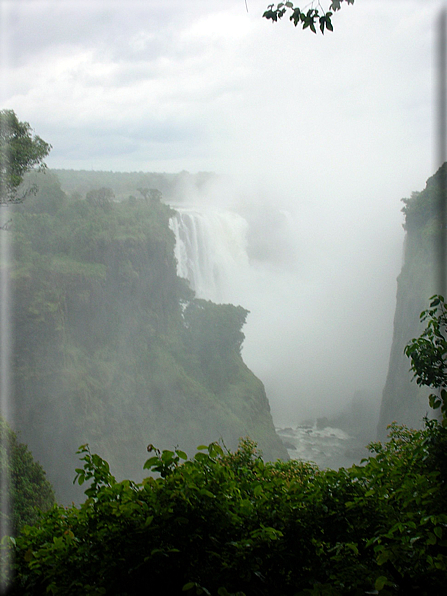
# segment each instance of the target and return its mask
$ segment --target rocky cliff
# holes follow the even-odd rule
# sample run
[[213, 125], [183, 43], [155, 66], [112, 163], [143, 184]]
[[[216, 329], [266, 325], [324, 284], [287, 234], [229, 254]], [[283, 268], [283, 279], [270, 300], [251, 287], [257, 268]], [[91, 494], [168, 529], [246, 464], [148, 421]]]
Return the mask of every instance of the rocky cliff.
[[410, 362], [404, 354], [404, 349], [409, 340], [419, 336], [425, 327], [419, 320], [420, 312], [427, 308], [430, 296], [442, 292], [441, 284], [443, 263], [441, 243], [445, 243], [445, 229], [442, 222], [442, 207], [446, 200], [446, 190], [447, 162], [428, 180], [424, 191], [412, 193], [411, 198], [403, 199], [405, 219], [404, 227], [406, 231], [403, 267], [398, 278], [394, 332], [387, 378], [383, 394], [378, 430], [378, 435], [382, 440], [386, 435], [386, 426], [394, 420], [412, 427], [421, 427], [424, 415], [431, 415], [427, 399], [429, 391], [425, 388], [419, 388], [409, 370]]
[[67, 197], [55, 176], [47, 174], [39, 179], [39, 195], [14, 210], [11, 234], [13, 241], [13, 263], [10, 269], [12, 299], [14, 428], [45, 468], [60, 500], [67, 502], [80, 496], [71, 483], [78, 462], [75, 450], [88, 441], [92, 450], [107, 459], [115, 476], [140, 480], [149, 442], [163, 450], [178, 446], [193, 456], [197, 445], [221, 439], [233, 449], [242, 435], [256, 440], [266, 459], [287, 458], [287, 452], [275, 432], [264, 387], [241, 359], [242, 329], [248, 312], [243, 308], [197, 300], [185, 281], [177, 276], [173, 234], [168, 224], [173, 211], [158, 199], [113, 201], [108, 193]]

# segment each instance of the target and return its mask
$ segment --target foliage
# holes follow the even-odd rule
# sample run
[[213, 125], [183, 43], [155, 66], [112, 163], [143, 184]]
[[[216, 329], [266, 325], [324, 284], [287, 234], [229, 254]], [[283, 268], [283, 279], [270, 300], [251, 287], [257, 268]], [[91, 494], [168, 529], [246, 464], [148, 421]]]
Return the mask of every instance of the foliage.
[[411, 339], [420, 336], [420, 313], [427, 308], [431, 296], [440, 291], [440, 264], [444, 261], [442, 255], [446, 232], [442, 224], [442, 205], [446, 204], [447, 196], [446, 188], [447, 163], [445, 163], [426, 181], [426, 187], [421, 191], [412, 193], [411, 197], [402, 199], [404, 206], [402, 210], [405, 216], [404, 228], [406, 232], [405, 239], [403, 265], [398, 279], [396, 308], [388, 374], [384, 388], [379, 425], [380, 436], [384, 439], [386, 425], [396, 419], [410, 426], [419, 425], [423, 416], [427, 411], [427, 396], [428, 392], [424, 386], [411, 381], [413, 375], [409, 369], [409, 363], [404, 351], [407, 344]]
[[438, 391], [429, 395], [429, 405], [434, 409], [441, 408], [443, 426], [447, 426], [447, 342], [446, 337], [447, 309], [443, 296], [435, 295], [430, 298], [430, 308], [421, 313], [420, 320], [428, 324], [420, 337], [409, 342], [404, 351], [411, 361], [411, 369], [414, 373], [417, 384], [434, 388]]
[[4, 541], [3, 549], [14, 551], [12, 594], [130, 594], [141, 594], [150, 585], [163, 586], [163, 593], [267, 595], [273, 594], [360, 595], [375, 588], [382, 596], [394, 594], [441, 594], [447, 566], [447, 516], [439, 485], [439, 470], [429, 468], [430, 446], [441, 428], [432, 421], [420, 432], [393, 425], [388, 442], [371, 444], [372, 455], [359, 467], [321, 471], [314, 465], [297, 461], [264, 463], [253, 442], [245, 438], [234, 453], [215, 443], [201, 447], [191, 460], [180, 449], [160, 451], [149, 444], [150, 457], [143, 467], [151, 473], [140, 485], [128, 480], [117, 482], [110, 472], [108, 464], [85, 445], [78, 449], [85, 466], [76, 470], [78, 483], [90, 482], [84, 503], [79, 507], [56, 507], [42, 517], [38, 525], [25, 527], [15, 541]]
[[229, 383], [231, 377], [235, 375], [234, 364], [240, 361], [241, 348], [245, 337], [241, 329], [245, 323], [248, 311], [242, 307], [229, 304], [215, 304], [210, 301], [198, 299], [189, 302], [184, 311], [184, 319], [191, 342], [192, 351], [198, 358], [203, 375], [210, 383], [211, 387], [220, 388]]
[[405, 222], [404, 227], [407, 232], [421, 232], [425, 227], [430, 226], [433, 230], [440, 231], [442, 227], [443, 209], [446, 200], [447, 162], [445, 162], [434, 175], [427, 180], [426, 187], [422, 192], [413, 192], [410, 198], [401, 199], [404, 204], [402, 211], [405, 215]]
[[[12, 230], [11, 321], [14, 330], [12, 391], [16, 410], [15, 421], [25, 440], [38, 453], [60, 500], [64, 505], [82, 499], [82, 491], [71, 483], [71, 471], [76, 465], [76, 446], [87, 443], [110, 462], [117, 477], [141, 480], [143, 472], [134, 455], [150, 440], [165, 450], [179, 442], [190, 453], [199, 441], [208, 443], [221, 436], [229, 447], [236, 448], [239, 435], [251, 434], [259, 443], [267, 458], [287, 457], [287, 451], [276, 434], [262, 384], [244, 364], [240, 352], [246, 313], [244, 308], [196, 301], [186, 281], [177, 277], [173, 233], [169, 227], [170, 207], [158, 200], [114, 201], [108, 209], [75, 195], [67, 196], [51, 172], [36, 177], [40, 192], [14, 209]], [[105, 177], [97, 188], [109, 180]]]
[[144, 187], [146, 188], [138, 188], [138, 190], [143, 197], [146, 202], [150, 201], [149, 200], [154, 202], [159, 201], [162, 199], [162, 192], [157, 189], [152, 188], [148, 188]]
[[354, 0], [332, 0], [328, 11], [320, 11], [321, 6], [318, 2], [318, 8], [314, 8], [315, 2], [311, 2], [311, 7], [306, 11], [294, 6], [293, 2], [288, 1], [278, 3], [275, 8], [274, 4], [269, 5], [263, 15], [264, 18], [276, 22], [282, 18], [287, 12], [291, 13], [289, 19], [297, 27], [299, 23], [304, 31], [307, 27], [315, 34], [317, 25], [324, 36], [324, 30], [333, 31], [331, 18], [335, 12], [341, 9], [341, 3], [354, 4]]
[[49, 170], [45, 170], [44, 175], [35, 171], [25, 176], [24, 183], [25, 184], [38, 190], [36, 193], [29, 196], [25, 205], [18, 205], [13, 209], [18, 212], [41, 214], [45, 213], [49, 215], [54, 216], [60, 208], [67, 204], [67, 196], [62, 190], [56, 176]]
[[[243, 439], [234, 453], [217, 443], [200, 446], [192, 460], [180, 449], [162, 451], [150, 444], [147, 449], [151, 456], [143, 466], [151, 475], [138, 484], [130, 480], [116, 481], [107, 462], [84, 445], [77, 450], [85, 466], [76, 469], [75, 482], [88, 485], [85, 502], [79, 507], [54, 507], [33, 526], [25, 526], [15, 540], [4, 538], [1, 551], [13, 561], [9, 574], [11, 595], [141, 594], [151, 585], [163, 586], [163, 593], [263, 596], [269, 594], [339, 596], [375, 593], [385, 596], [409, 595], [428, 596], [442, 594], [447, 570], [447, 430], [435, 420], [426, 420], [424, 430], [412, 430], [393, 423], [387, 443], [374, 442], [369, 445], [371, 456], [348, 469], [322, 470], [312, 464], [296, 461], [265, 463], [255, 445], [250, 439]], [[445, 320], [445, 301], [437, 295], [421, 318], [429, 322], [425, 335], [433, 342], [419, 344], [420, 351], [428, 350], [427, 357], [415, 361], [417, 379], [437, 387], [444, 382], [442, 331]], [[441, 365], [431, 351], [440, 342]]]
[[[216, 174], [209, 172], [199, 172], [195, 174], [184, 171], [177, 173], [137, 172], [119, 172], [84, 170], [72, 170], [52, 169], [53, 173], [57, 175], [65, 192], [69, 195], [77, 193], [84, 197], [90, 190], [106, 187], [112, 188], [117, 200], [122, 201], [127, 200], [131, 194], [138, 202], [144, 200], [144, 192], [149, 200], [151, 193], [154, 200], [160, 197], [159, 193], [171, 203], [180, 203], [185, 201], [185, 188], [189, 189], [200, 194], [217, 178]], [[150, 192], [155, 190], [155, 194]]]
[[31, 453], [26, 445], [18, 441], [17, 436], [11, 429], [4, 419], [0, 415], [0, 475], [2, 482], [0, 489], [0, 502], [4, 502], [5, 495], [3, 491], [8, 489], [9, 512], [2, 511], [1, 516], [7, 516], [6, 525], [14, 536], [16, 535], [21, 527], [26, 524], [33, 524], [38, 520], [39, 510], [45, 511], [52, 507], [55, 501], [52, 487], [46, 478], [45, 472], [40, 464], [34, 460]]
[[0, 110], [0, 203], [17, 203], [23, 201], [26, 196], [37, 191], [36, 187], [32, 186], [19, 194], [19, 188], [26, 173], [36, 169], [40, 171], [44, 170], [46, 166], [43, 161], [50, 151], [52, 147], [38, 136], [33, 134], [31, 126], [26, 122], [20, 122], [13, 110]]
[[96, 189], [89, 191], [86, 195], [86, 201], [92, 205], [103, 209], [107, 211], [111, 209], [113, 200], [115, 197], [114, 193], [112, 189], [107, 187], [101, 187], [103, 188]]

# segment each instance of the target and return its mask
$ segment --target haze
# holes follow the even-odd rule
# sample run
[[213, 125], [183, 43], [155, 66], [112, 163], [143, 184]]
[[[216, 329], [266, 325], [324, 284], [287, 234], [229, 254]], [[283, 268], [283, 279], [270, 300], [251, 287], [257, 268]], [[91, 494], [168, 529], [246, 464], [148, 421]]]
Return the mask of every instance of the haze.
[[274, 25], [261, 18], [268, 0], [245, 0], [133, 1], [97, 0], [93, 2], [1, 0], [1, 69], [0, 108], [14, 109], [21, 120], [28, 121], [54, 147], [47, 161], [49, 168], [125, 171], [189, 172], [216, 171], [222, 183], [201, 196], [187, 196], [190, 202], [212, 203], [237, 210], [255, 223], [267, 256], [253, 265], [253, 276], [239, 287], [241, 303], [252, 312], [246, 327], [245, 360], [265, 383], [276, 423], [297, 423], [300, 418], [337, 412], [357, 390], [365, 390], [377, 401], [385, 382], [392, 332], [397, 277], [401, 266], [403, 235], [400, 199], [422, 188], [440, 164], [436, 163], [436, 18], [443, 3], [436, 0], [358, 0], [333, 17], [334, 31], [323, 36], [295, 29], [287, 20]]

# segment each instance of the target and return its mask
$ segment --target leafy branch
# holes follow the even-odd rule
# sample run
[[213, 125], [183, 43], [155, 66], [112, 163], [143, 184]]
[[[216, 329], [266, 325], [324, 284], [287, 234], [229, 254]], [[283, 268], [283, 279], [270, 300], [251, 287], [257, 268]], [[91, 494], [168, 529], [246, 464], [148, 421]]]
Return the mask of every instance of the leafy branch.
[[319, 9], [314, 7], [315, 2], [312, 2], [312, 7], [306, 11], [294, 6], [293, 2], [281, 2], [276, 5], [272, 4], [269, 5], [263, 15], [263, 17], [273, 22], [277, 22], [288, 12], [290, 13], [289, 20], [294, 23], [296, 28], [300, 23], [303, 30], [309, 28], [313, 33], [317, 32], [317, 25], [324, 36], [325, 29], [333, 32], [333, 27], [331, 18], [336, 11], [340, 10], [342, 2], [349, 4], [354, 4], [354, 0], [332, 0], [328, 11], [324, 11], [318, 2]]
[[447, 306], [442, 296], [435, 295], [430, 298], [430, 308], [422, 312], [420, 316], [421, 322], [426, 322], [427, 326], [420, 337], [409, 342], [404, 351], [411, 361], [411, 369], [414, 373], [417, 384], [431, 387], [438, 390], [438, 394], [429, 394], [429, 404], [434, 409], [441, 408], [443, 419], [443, 426], [447, 426], [447, 341], [446, 337], [447, 319]]

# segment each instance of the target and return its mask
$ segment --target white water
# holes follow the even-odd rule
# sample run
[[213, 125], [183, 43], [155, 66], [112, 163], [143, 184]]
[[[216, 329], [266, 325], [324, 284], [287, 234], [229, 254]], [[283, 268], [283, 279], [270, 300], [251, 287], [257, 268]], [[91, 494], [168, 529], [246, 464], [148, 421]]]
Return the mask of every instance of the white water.
[[[189, 280], [198, 297], [221, 303], [230, 303], [243, 306], [249, 313], [244, 330], [245, 338], [242, 354], [247, 366], [264, 382], [275, 425], [299, 429], [302, 421], [322, 417], [335, 418], [348, 407], [357, 392], [365, 393], [367, 402], [373, 405], [379, 402], [387, 367], [392, 324], [380, 313], [386, 306], [382, 295], [391, 288], [394, 295], [395, 279], [382, 269], [380, 255], [366, 251], [360, 240], [354, 242], [354, 234], [365, 236], [364, 226], [349, 227], [349, 255], [339, 253], [337, 242], [322, 230], [321, 218], [313, 229], [301, 211], [285, 212], [281, 209], [259, 207], [238, 212], [234, 209], [214, 208], [211, 203], [191, 206], [174, 206], [178, 214], [169, 223], [176, 236], [176, 253], [179, 275]], [[310, 437], [322, 452], [316, 459], [311, 452], [298, 455], [298, 447], [290, 456], [324, 461], [327, 446], [321, 433], [297, 430], [302, 447]], [[343, 460], [343, 453], [352, 449], [351, 440], [343, 438], [333, 448]]]
[[301, 425], [294, 428], [277, 428], [276, 431], [286, 445], [289, 455], [293, 459], [314, 462], [321, 468], [330, 468], [349, 467], [353, 462], [360, 463], [361, 459], [368, 456], [368, 452], [363, 442], [357, 438], [348, 434], [341, 429], [328, 426], [320, 429], [315, 423]]
[[[176, 238], [175, 255], [177, 259], [179, 277], [187, 278], [198, 297], [211, 300], [218, 303], [224, 301], [236, 303], [242, 301], [244, 307], [257, 309], [261, 303], [269, 305], [269, 294], [276, 295], [277, 279], [273, 272], [261, 267], [257, 267], [250, 261], [247, 250], [249, 225], [245, 218], [235, 212], [183, 207], [177, 209], [177, 215], [169, 221]], [[367, 453], [357, 439], [340, 429], [327, 426], [319, 429], [316, 423], [276, 429], [285, 444], [292, 459], [311, 461], [323, 468], [337, 468], [341, 466], [348, 466], [364, 457]], [[270, 316], [275, 318], [274, 306], [270, 306]], [[262, 278], [264, 282], [264, 292], [260, 292]], [[248, 325], [248, 333], [252, 332]], [[282, 307], [279, 303], [275, 307]]]
[[175, 255], [178, 263], [178, 275], [189, 280], [192, 288], [198, 297], [218, 303], [239, 302], [241, 298], [241, 286], [248, 282], [247, 278], [250, 274], [250, 267], [247, 251], [247, 238], [248, 222], [236, 212], [181, 207], [176, 209], [177, 215], [170, 220], [170, 226], [176, 237]]

